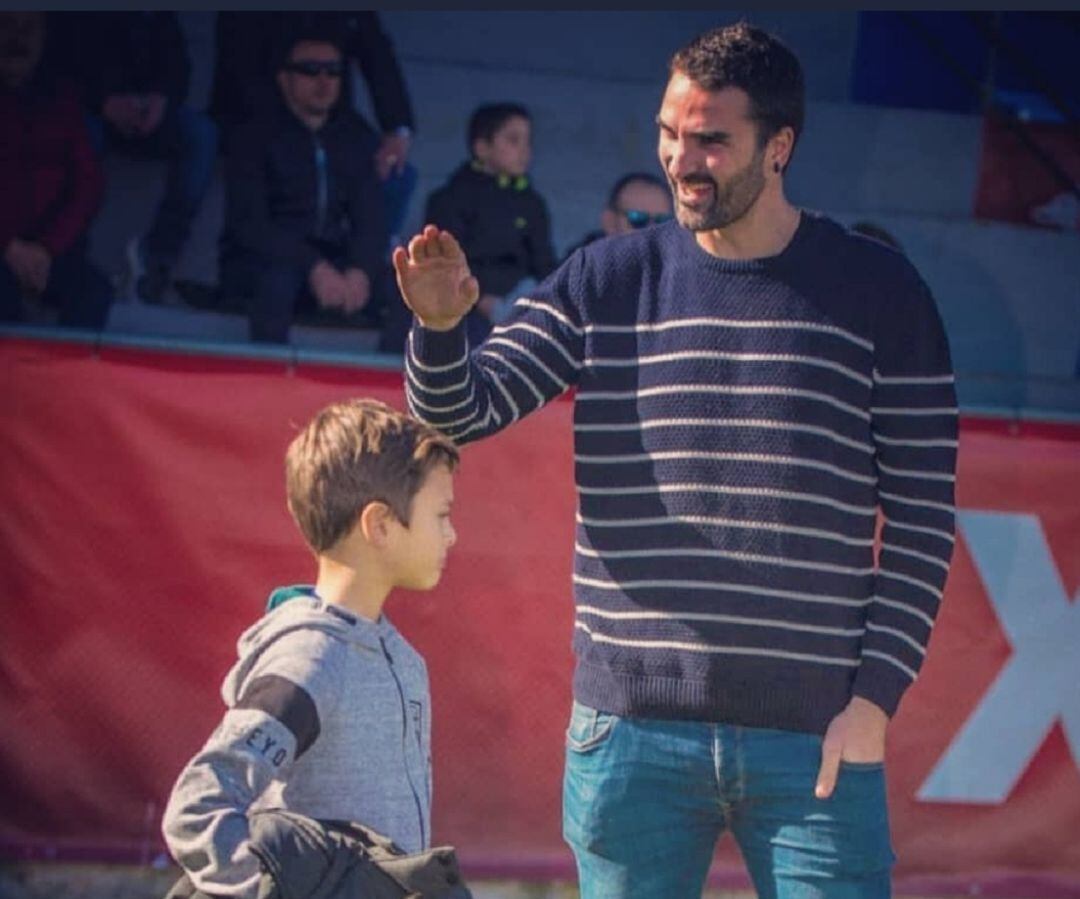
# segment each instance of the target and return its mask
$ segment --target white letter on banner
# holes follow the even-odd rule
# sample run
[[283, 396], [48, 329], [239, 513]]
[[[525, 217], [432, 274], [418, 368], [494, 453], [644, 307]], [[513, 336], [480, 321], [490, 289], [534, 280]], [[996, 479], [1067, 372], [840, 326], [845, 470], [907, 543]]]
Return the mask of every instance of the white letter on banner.
[[1000, 804], [1004, 802], [1059, 716], [1075, 763], [1080, 769], [1080, 601], [1070, 602], [1036, 515], [966, 511], [957, 511], [959, 526], [1014, 653], [916, 794], [923, 801]]

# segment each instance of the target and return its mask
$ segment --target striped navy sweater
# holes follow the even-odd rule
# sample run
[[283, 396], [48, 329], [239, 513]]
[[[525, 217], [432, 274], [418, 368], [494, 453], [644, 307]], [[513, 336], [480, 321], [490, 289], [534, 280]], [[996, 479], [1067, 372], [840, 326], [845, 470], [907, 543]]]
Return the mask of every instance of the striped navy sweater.
[[[903, 255], [807, 211], [782, 254], [760, 260], [730, 261], [711, 256], [676, 222], [587, 245], [515, 307], [515, 315], [471, 353], [461, 327], [442, 333], [413, 326], [406, 359], [406, 392], [411, 412], [463, 443], [491, 435], [574, 386], [575, 472], [578, 494], [574, 563], [576, 699], [622, 715], [693, 719], [820, 733], [855, 693], [892, 713], [922, 664], [949, 566], [953, 544], [957, 412], [948, 346], [933, 298]], [[878, 508], [884, 521], [879, 554], [874, 551]]]

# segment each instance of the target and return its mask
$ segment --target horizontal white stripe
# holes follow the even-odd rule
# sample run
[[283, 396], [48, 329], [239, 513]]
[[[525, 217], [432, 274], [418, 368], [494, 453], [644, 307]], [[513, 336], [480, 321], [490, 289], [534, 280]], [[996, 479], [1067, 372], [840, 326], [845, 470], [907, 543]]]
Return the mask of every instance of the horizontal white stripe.
[[409, 361], [417, 370], [430, 373], [440, 373], [454, 370], [466, 364], [468, 360], [468, 348], [466, 347], [465, 354], [458, 360], [449, 364], [441, 366], [432, 366], [422, 363], [416, 355], [414, 348], [414, 340], [415, 332], [411, 332], [409, 342]]
[[439, 387], [435, 387], [427, 386], [423, 381], [416, 377], [407, 364], [407, 382], [411, 384], [424, 393], [432, 395], [443, 395], [459, 391], [468, 385], [470, 381], [469, 373], [466, 369], [466, 377], [459, 382], [447, 386]]
[[572, 578], [573, 583], [598, 589], [621, 592], [631, 589], [685, 589], [735, 593], [743, 595], [766, 596], [801, 602], [856, 608], [866, 607], [871, 601], [869, 597], [861, 599], [836, 596], [825, 594], [809, 594], [773, 588], [731, 582], [713, 581], [656, 579], [650, 580], [630, 580], [617, 583], [613, 581], [591, 578], [575, 574]]
[[925, 657], [926, 649], [921, 644], [909, 635], [898, 629], [873, 623], [872, 621], [867, 621], [867, 629], [871, 631], [886, 634], [904, 642], [914, 649], [921, 656]]
[[898, 610], [917, 618], [923, 622], [929, 627], [933, 628], [933, 620], [919, 609], [904, 603], [879, 596], [875, 596], [873, 602]]
[[878, 465], [879, 470], [893, 476], [900, 477], [921, 479], [946, 482], [951, 483], [955, 483], [955, 475], [947, 473], [894, 468], [883, 463], [879, 462]]
[[878, 574], [878, 578], [888, 578], [900, 581], [916, 587], [930, 594], [940, 601], [942, 597], [942, 591], [933, 585], [911, 576], [896, 571], [892, 569], [880, 568]]
[[828, 394], [816, 391], [763, 385], [757, 386], [706, 385], [696, 384], [678, 384], [625, 391], [611, 391], [579, 392], [577, 397], [579, 401], [609, 400], [626, 401], [668, 395], [705, 394], [760, 396], [781, 396], [806, 398], [822, 402], [853, 415], [864, 421], [870, 421], [870, 415], [868, 411], [839, 400]]
[[[444, 413], [451, 412], [472, 404], [475, 402], [475, 385], [470, 391], [469, 395], [463, 400], [452, 405], [435, 407], [421, 402], [413, 397], [412, 402], [415, 407], [431, 412]], [[408, 385], [406, 385], [407, 392], [412, 393], [408, 389]]]
[[822, 562], [795, 560], [784, 557], [776, 557], [712, 548], [655, 548], [639, 550], [609, 550], [599, 551], [576, 544], [574, 549], [583, 556], [601, 559], [674, 557], [707, 558], [728, 558], [744, 562], [756, 562], [779, 566], [822, 571], [855, 577], [863, 577], [873, 574], [876, 570], [873, 566], [861, 568]]
[[954, 439], [902, 439], [886, 437], [874, 430], [873, 435], [875, 441], [887, 445], [929, 448], [939, 447], [940, 448], [958, 448], [958, 441]]
[[505, 346], [512, 347], [516, 352], [530, 361], [563, 391], [569, 386], [532, 352], [515, 341], [508, 338], [498, 337], [489, 337], [484, 345], [486, 349], [483, 354], [487, 356], [502, 355], [493, 350], [487, 349], [494, 346]]
[[911, 680], [915, 680], [917, 676], [916, 672], [908, 666], [899, 660], [885, 653], [880, 652], [873, 650], [863, 649], [863, 656], [878, 658], [894, 666], [906, 674]]
[[789, 422], [764, 419], [709, 419], [673, 418], [671, 419], [650, 419], [627, 423], [575, 424], [574, 430], [581, 433], [600, 432], [632, 432], [670, 427], [723, 428], [759, 428], [769, 430], [781, 430], [808, 433], [823, 437], [844, 446], [869, 454], [874, 454], [874, 448], [870, 444], [852, 439], [827, 428], [811, 425], [794, 424]]
[[571, 355], [554, 336], [531, 324], [524, 322], [515, 322], [498, 326], [492, 329], [492, 336], [500, 336], [513, 331], [521, 330], [536, 335], [554, 346], [566, 360], [568, 364], [576, 370], [581, 368], [582, 362]]
[[894, 384], [901, 385], [916, 385], [949, 384], [954, 383], [955, 379], [953, 374], [921, 376], [889, 376], [883, 375], [875, 368], [873, 372], [874, 381], [879, 384], [888, 385]]
[[508, 389], [503, 383], [501, 378], [496, 377], [492, 377], [491, 382], [495, 384], [496, 388], [500, 391], [511, 410], [512, 417], [512, 421], [517, 421], [521, 416], [520, 410]]
[[845, 667], [858, 667], [860, 662], [841, 658], [752, 647], [730, 646], [718, 646], [680, 641], [615, 638], [607, 635], [594, 633], [585, 623], [577, 621], [574, 628], [582, 630], [595, 642], [644, 649], [671, 649], [712, 654], [772, 657], [800, 661], [812, 662]]
[[443, 421], [435, 419], [424, 418], [427, 423], [441, 431], [445, 431], [456, 427], [476, 421], [476, 413], [473, 412], [463, 417], [448, 421]]
[[504, 365], [522, 381], [532, 393], [541, 406], [544, 401], [544, 397], [542, 393], [530, 379], [515, 365], [499, 354], [481, 349], [480, 354], [494, 359]]
[[824, 358], [789, 354], [739, 353], [699, 350], [689, 350], [655, 355], [641, 355], [629, 357], [586, 357], [585, 364], [592, 367], [634, 367], [697, 359], [704, 360], [745, 362], [796, 363], [832, 370], [866, 387], [872, 387], [871, 379], [852, 369]]
[[951, 514], [955, 514], [955, 506], [951, 504], [940, 503], [932, 501], [905, 497], [885, 491], [879, 491], [879, 498], [907, 505], [926, 508], [930, 508]]
[[946, 540], [950, 545], [955, 543], [955, 538], [953, 534], [942, 530], [926, 526], [922, 526], [898, 521], [894, 519], [888, 519], [885, 524], [886, 528], [892, 527], [915, 532], [928, 534]]
[[561, 323], [566, 329], [579, 336], [583, 334], [582, 329], [574, 325], [567, 316], [549, 304], [526, 297], [521, 297], [512, 305], [541, 311], [551, 316]]
[[475, 431], [485, 429], [490, 424], [492, 417], [492, 411], [489, 407], [487, 414], [483, 420], [475, 421], [467, 427], [462, 430], [452, 433], [446, 432], [449, 437], [456, 442], [461, 440], [462, 438]]
[[916, 672], [908, 666], [899, 660], [887, 654], [873, 650], [863, 649], [863, 656], [878, 658], [891, 664], [895, 667], [904, 672], [911, 680], [915, 680], [917, 676]]
[[868, 485], [876, 485], [877, 477], [861, 475], [827, 463], [787, 456], [746, 453], [717, 453], [686, 451], [659, 451], [650, 453], [614, 455], [584, 454], [575, 454], [575, 461], [584, 464], [620, 464], [644, 462], [687, 460], [712, 461], [737, 461], [811, 468], [824, 471], [845, 479]]
[[871, 342], [838, 327], [812, 322], [805, 322], [786, 320], [748, 320], [701, 317], [699, 318], [679, 319], [656, 323], [646, 323], [631, 325], [612, 325], [594, 324], [586, 326], [585, 331], [599, 333], [653, 333], [683, 328], [695, 328], [712, 327], [729, 329], [798, 330], [825, 333], [840, 337], [872, 353], [874, 346]]
[[882, 542], [882, 549], [916, 558], [928, 563], [936, 566], [947, 572], [950, 564], [941, 558], [909, 548], [900, 546], [886, 542]]
[[620, 612], [605, 610], [592, 606], [582, 605], [575, 608], [578, 614], [587, 614], [610, 620], [641, 621], [659, 620], [664, 621], [696, 621], [722, 623], [751, 626], [846, 637], [864, 635], [864, 628], [840, 628], [791, 622], [781, 619], [773, 619], [709, 613], [651, 611], [635, 612]]
[[734, 495], [808, 502], [827, 506], [841, 511], [864, 516], [876, 516], [876, 506], [858, 506], [844, 503], [824, 495], [766, 488], [740, 487], [702, 483], [676, 483], [639, 486], [628, 486], [604, 488], [598, 487], [578, 487], [579, 494], [592, 495], [654, 495], [678, 493]]
[[644, 518], [611, 518], [607, 519], [589, 518], [577, 514], [576, 519], [579, 524], [596, 528], [633, 528], [691, 524], [740, 529], [759, 530], [774, 533], [793, 534], [806, 537], [828, 540], [851, 546], [860, 546], [869, 547], [873, 545], [873, 538], [853, 538], [837, 532], [813, 528], [782, 525], [778, 523], [695, 515], [673, 515]]
[[954, 416], [958, 414], [958, 407], [870, 407], [871, 414], [876, 415], [926, 416], [950, 415]]

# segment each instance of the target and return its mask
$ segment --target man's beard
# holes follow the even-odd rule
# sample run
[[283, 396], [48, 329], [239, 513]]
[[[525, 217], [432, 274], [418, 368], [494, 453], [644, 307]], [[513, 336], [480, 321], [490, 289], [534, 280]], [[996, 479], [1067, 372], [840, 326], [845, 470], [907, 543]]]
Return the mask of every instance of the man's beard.
[[705, 208], [689, 209], [680, 202], [677, 183], [669, 176], [677, 220], [684, 227], [694, 232], [721, 229], [727, 227], [742, 218], [752, 207], [762, 192], [765, 182], [762, 166], [763, 151], [758, 150], [748, 165], [721, 184], [707, 174], [695, 175], [681, 180], [685, 184], [709, 184], [713, 190], [713, 199]]

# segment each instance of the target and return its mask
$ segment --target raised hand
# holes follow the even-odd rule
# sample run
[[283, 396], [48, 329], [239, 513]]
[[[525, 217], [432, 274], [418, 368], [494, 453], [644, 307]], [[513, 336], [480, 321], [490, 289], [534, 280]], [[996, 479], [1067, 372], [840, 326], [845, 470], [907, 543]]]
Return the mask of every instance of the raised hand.
[[406, 303], [424, 327], [434, 330], [450, 330], [459, 322], [477, 301], [479, 294], [479, 284], [471, 273], [464, 253], [457, 241], [450, 233], [429, 225], [409, 242], [408, 248], [400, 247], [394, 251], [392, 259], [401, 293]]

